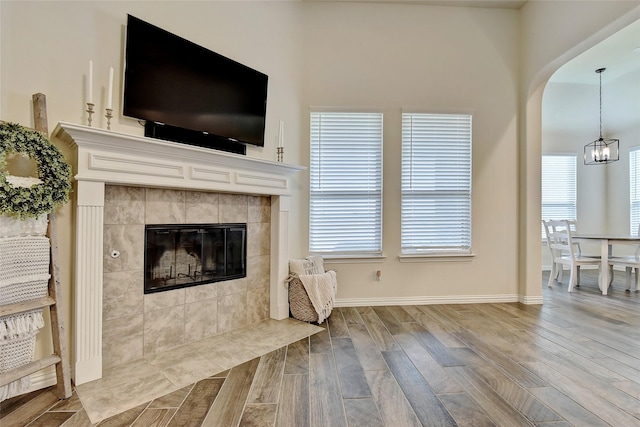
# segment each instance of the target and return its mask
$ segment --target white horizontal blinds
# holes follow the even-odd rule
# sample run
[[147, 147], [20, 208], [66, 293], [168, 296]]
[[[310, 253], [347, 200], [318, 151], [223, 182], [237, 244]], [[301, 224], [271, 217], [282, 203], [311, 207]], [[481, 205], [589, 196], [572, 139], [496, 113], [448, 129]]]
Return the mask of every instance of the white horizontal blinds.
[[[541, 201], [542, 207], [542, 220], [576, 220], [576, 155], [542, 155], [542, 168], [541, 172], [542, 178]], [[541, 223], [541, 235], [544, 240], [546, 238], [544, 228]]]
[[630, 150], [629, 161], [630, 185], [630, 234], [636, 235], [640, 221], [640, 147]]
[[471, 218], [472, 164], [471, 160], [472, 126], [472, 116], [465, 114], [442, 114], [402, 113], [402, 180], [401, 229], [402, 253], [407, 254], [428, 252], [441, 253], [471, 253]]
[[383, 114], [376, 112], [312, 112], [310, 136], [311, 144], [310, 179], [310, 252], [341, 255], [368, 254], [382, 254], [382, 142]]

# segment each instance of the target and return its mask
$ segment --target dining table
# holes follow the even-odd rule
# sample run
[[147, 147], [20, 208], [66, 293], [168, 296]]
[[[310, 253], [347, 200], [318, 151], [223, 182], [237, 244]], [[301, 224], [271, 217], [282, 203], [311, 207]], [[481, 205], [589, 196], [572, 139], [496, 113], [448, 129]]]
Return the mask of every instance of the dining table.
[[640, 245], [640, 236], [636, 235], [614, 234], [592, 234], [576, 232], [572, 237], [573, 241], [594, 242], [598, 242], [600, 245], [600, 271], [598, 285], [603, 295], [607, 295], [609, 284], [608, 282], [609, 278], [608, 270], [609, 260], [612, 255], [612, 245], [616, 244], [631, 245]]

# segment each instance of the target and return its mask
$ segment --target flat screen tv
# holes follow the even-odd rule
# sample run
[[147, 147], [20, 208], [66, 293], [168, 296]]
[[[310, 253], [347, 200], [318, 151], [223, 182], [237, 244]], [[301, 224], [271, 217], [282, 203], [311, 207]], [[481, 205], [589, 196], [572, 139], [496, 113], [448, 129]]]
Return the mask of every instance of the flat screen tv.
[[124, 78], [123, 115], [145, 121], [145, 135], [153, 137], [237, 152], [238, 146], [244, 155], [244, 143], [264, 147], [264, 138], [268, 76], [260, 72], [128, 14], [126, 34]]

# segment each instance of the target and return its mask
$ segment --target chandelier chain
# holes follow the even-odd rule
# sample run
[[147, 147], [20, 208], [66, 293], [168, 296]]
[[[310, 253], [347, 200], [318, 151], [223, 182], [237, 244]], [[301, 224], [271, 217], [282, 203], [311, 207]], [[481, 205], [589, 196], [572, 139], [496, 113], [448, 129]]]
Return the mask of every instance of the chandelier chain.
[[600, 139], [602, 139], [602, 72], [600, 72], [599, 75], [599, 116], [600, 120], [599, 121]]

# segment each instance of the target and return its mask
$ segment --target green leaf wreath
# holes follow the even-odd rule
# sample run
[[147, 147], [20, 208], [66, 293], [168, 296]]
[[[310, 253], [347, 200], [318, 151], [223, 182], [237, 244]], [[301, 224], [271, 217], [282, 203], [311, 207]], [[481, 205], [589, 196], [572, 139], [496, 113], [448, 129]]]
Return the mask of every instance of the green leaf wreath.
[[[65, 161], [63, 155], [57, 147], [47, 140], [45, 136], [39, 132], [14, 123], [0, 123], [0, 213], [20, 218], [36, 217], [45, 212], [49, 213], [69, 200], [69, 193], [71, 188], [70, 167]], [[26, 154], [36, 163], [38, 178], [43, 182], [27, 187], [14, 186], [7, 180], [7, 157], [11, 154]]]

